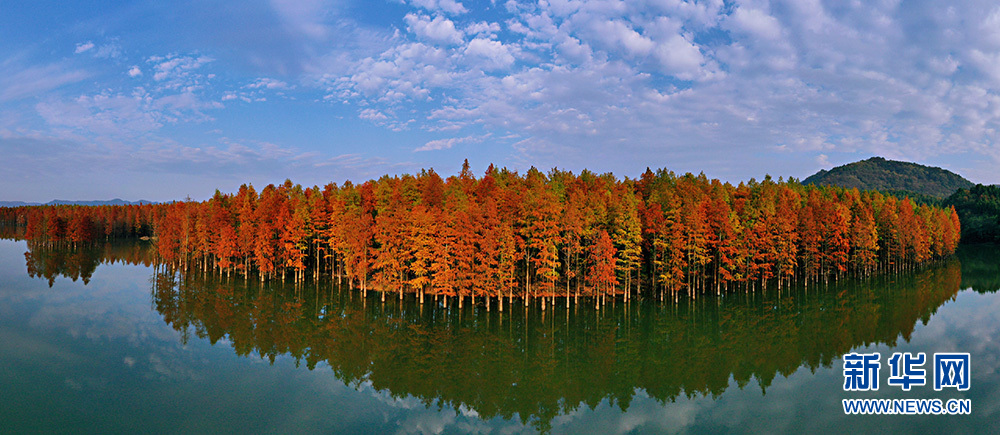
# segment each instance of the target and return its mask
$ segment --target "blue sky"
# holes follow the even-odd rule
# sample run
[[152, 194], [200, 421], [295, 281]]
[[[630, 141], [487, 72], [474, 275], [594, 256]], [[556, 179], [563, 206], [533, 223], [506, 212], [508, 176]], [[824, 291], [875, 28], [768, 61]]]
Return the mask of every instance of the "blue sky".
[[456, 173], [465, 157], [479, 174], [491, 163], [522, 171], [530, 167], [596, 171], [636, 177], [648, 167], [698, 173], [733, 182], [770, 175], [803, 178], [818, 170], [876, 155], [944, 167], [981, 183], [1000, 183], [1000, 16], [1000, 6], [988, 1], [697, 1], [663, 0], [605, 1], [320, 0], [127, 2], [53, 2], [41, 0], [0, 4], [0, 199], [32, 201], [115, 198], [161, 200], [209, 197], [216, 188], [232, 193], [244, 181], [260, 186], [288, 178], [306, 185], [362, 180], [432, 167], [444, 174]]

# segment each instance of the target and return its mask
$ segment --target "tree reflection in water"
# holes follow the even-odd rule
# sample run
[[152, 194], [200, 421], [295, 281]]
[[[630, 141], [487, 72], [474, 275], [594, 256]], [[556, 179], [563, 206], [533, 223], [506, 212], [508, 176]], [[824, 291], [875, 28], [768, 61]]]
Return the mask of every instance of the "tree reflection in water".
[[[328, 285], [298, 285], [227, 279], [200, 272], [185, 274], [153, 268], [152, 305], [186, 342], [192, 335], [215, 344], [224, 339], [240, 355], [273, 359], [285, 354], [311, 369], [326, 364], [343, 383], [357, 387], [365, 383], [396, 398], [415, 396], [427, 406], [472, 409], [483, 419], [516, 417], [544, 431], [554, 418], [585, 406], [592, 409], [605, 399], [625, 410], [640, 389], [660, 402], [703, 395], [717, 398], [734, 382], [742, 389], [754, 380], [765, 391], [777, 375], [787, 376], [801, 368], [815, 369], [827, 365], [855, 347], [881, 343], [894, 347], [900, 338], [908, 341], [918, 321], [926, 323], [938, 308], [967, 286], [984, 293], [1000, 289], [997, 249], [964, 246], [958, 257], [911, 274], [888, 276], [816, 288], [733, 294], [719, 298], [683, 299], [678, 304], [647, 301], [617, 302], [598, 311], [583, 303], [544, 311], [514, 303], [507, 312], [487, 311], [481, 306], [434, 303], [417, 304], [415, 300], [364, 298], [355, 290]], [[56, 275], [87, 280], [100, 262], [118, 262], [151, 265], [151, 252], [145, 244], [96, 245], [73, 247], [29, 243], [28, 274], [52, 281]]]
[[393, 300], [382, 303], [359, 297], [356, 291], [326, 287], [263, 286], [160, 273], [157, 278], [153, 304], [173, 328], [216, 342], [226, 337], [239, 355], [273, 358], [286, 353], [311, 369], [324, 362], [342, 382], [353, 386], [368, 381], [376, 389], [400, 398], [412, 394], [428, 406], [471, 407], [484, 419], [518, 416], [544, 431], [552, 419], [582, 406], [593, 408], [606, 398], [625, 410], [639, 388], [663, 403], [682, 396], [722, 395], [733, 378], [741, 388], [755, 378], [765, 391], [777, 374], [787, 376], [803, 366], [812, 370], [829, 364], [854, 347], [876, 343], [895, 345], [899, 337], [908, 340], [918, 320], [926, 323], [939, 306], [957, 294], [961, 280], [960, 262], [955, 260], [914, 274], [791, 293], [744, 294], [675, 304], [646, 302], [618, 303], [610, 309], [594, 310], [587, 304], [547, 311], [521, 306], [502, 314], [472, 307], [464, 308]]
[[49, 287], [53, 286], [56, 277], [61, 276], [69, 278], [74, 281], [81, 279], [84, 284], [88, 283], [98, 265], [108, 263], [118, 263], [149, 266], [153, 265], [154, 255], [152, 244], [145, 242], [86, 243], [76, 244], [69, 242], [42, 242], [28, 240], [28, 250], [25, 255], [28, 276], [47, 279]]

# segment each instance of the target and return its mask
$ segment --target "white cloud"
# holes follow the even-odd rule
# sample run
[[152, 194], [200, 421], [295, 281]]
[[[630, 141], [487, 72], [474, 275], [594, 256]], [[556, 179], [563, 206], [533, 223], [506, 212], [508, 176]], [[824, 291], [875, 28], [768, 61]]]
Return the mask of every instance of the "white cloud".
[[436, 11], [438, 10], [446, 12], [450, 14], [462, 14], [469, 11], [460, 2], [453, 0], [412, 0], [410, 1], [413, 5], [432, 11]]
[[512, 32], [517, 33], [524, 35], [528, 35], [532, 32], [529, 28], [519, 21], [514, 19], [509, 19], [506, 23], [508, 30]]
[[479, 136], [467, 136], [465, 137], [451, 138], [432, 140], [427, 142], [420, 147], [414, 149], [414, 152], [431, 151], [449, 149], [458, 144], [480, 142], [484, 139]]
[[327, 38], [331, 32], [324, 19], [328, 17], [329, 7], [328, 1], [320, 0], [270, 0], [271, 7], [279, 14], [287, 29], [310, 38], [319, 40]]
[[[197, 70], [213, 60], [205, 56], [187, 56], [172, 54], [165, 56], [150, 56], [146, 61], [154, 72], [152, 79], [153, 87], [137, 86], [129, 90], [116, 90], [108, 88], [96, 93], [84, 93], [71, 97], [49, 95], [34, 106], [37, 113], [48, 125], [73, 134], [75, 140], [90, 140], [102, 138], [128, 143], [161, 129], [164, 125], [208, 121], [212, 119], [207, 113], [223, 107], [216, 97], [207, 97], [209, 80], [213, 75], [202, 75]], [[265, 88], [283, 87], [283, 82], [260, 79], [254, 85]], [[144, 75], [138, 64], [128, 68], [128, 76], [138, 79]]]
[[[267, 102], [269, 97], [283, 97], [288, 98], [284, 92], [295, 88], [295, 86], [281, 80], [265, 77], [260, 77], [236, 90], [226, 90], [219, 99], [221, 102], [238, 100], [248, 103], [260, 103]], [[187, 94], [193, 94], [193, 92], [200, 89], [197, 85], [192, 87], [184, 88]], [[197, 109], [216, 108], [209, 105], [203, 105]], [[205, 77], [213, 77], [211, 74]]]
[[508, 47], [499, 41], [481, 38], [476, 38], [469, 42], [464, 51], [465, 55], [474, 59], [479, 58], [480, 64], [485, 69], [495, 69], [507, 67], [514, 63], [515, 59]]
[[385, 127], [395, 131], [401, 131], [406, 130], [413, 120], [400, 121], [396, 119], [395, 115], [390, 109], [385, 112], [374, 109], [369, 108], [359, 111], [358, 118], [368, 121], [376, 125]]
[[662, 16], [669, 16], [685, 22], [688, 28], [700, 30], [706, 30], [716, 27], [723, 15], [723, 10], [727, 7], [722, 0], [694, 1], [657, 0], [650, 2], [651, 9]]
[[982, 74], [994, 81], [995, 85], [1000, 85], [1000, 52], [986, 51], [975, 48], [968, 51], [968, 58], [971, 64], [977, 68]]
[[816, 163], [820, 166], [824, 168], [828, 168], [832, 166], [828, 156], [825, 154], [819, 154], [816, 159]]
[[81, 81], [92, 76], [90, 72], [76, 68], [64, 62], [41, 65], [24, 66], [12, 59], [0, 63], [0, 102], [9, 101], [25, 98], [42, 96], [46, 93], [66, 85]]
[[149, 58], [149, 62], [155, 63], [153, 68], [158, 72], [154, 76], [154, 80], [161, 81], [175, 75], [182, 75], [191, 70], [197, 69], [214, 59], [204, 56], [197, 57], [169, 55], [165, 57], [155, 56]]
[[100, 46], [94, 54], [94, 57], [98, 58], [107, 59], [119, 59], [122, 55], [122, 48], [116, 39], [109, 42]]
[[460, 44], [463, 39], [463, 33], [457, 29], [452, 21], [439, 15], [431, 19], [429, 16], [410, 13], [403, 18], [407, 23], [408, 29], [421, 38], [432, 41], [441, 43]]
[[566, 17], [580, 10], [585, 5], [583, 1], [577, 0], [550, 0], [548, 3], [548, 11], [552, 12], [555, 16]]
[[116, 59], [122, 57], [122, 48], [116, 37], [98, 47], [96, 44], [91, 41], [76, 44], [74, 54], [80, 54], [89, 52], [93, 54], [93, 57], [103, 59]]
[[[628, 164], [629, 156], [654, 154], [659, 159], [684, 159], [692, 170], [701, 169], [688, 149], [727, 150], [734, 162], [716, 176], [759, 177], [761, 172], [789, 171], [760, 157], [779, 149], [806, 165], [813, 165], [818, 151], [830, 156], [882, 154], [931, 162], [937, 157], [966, 152], [1000, 161], [1000, 153], [993, 145], [1000, 137], [1000, 32], [989, 32], [1000, 19], [1000, 8], [985, 2], [959, 6], [928, 4], [901, 9], [895, 2], [847, 3], [835, 7], [817, 0], [783, 4], [749, 1], [727, 6], [721, 1], [653, 1], [639, 2], [554, 0], [543, 2], [507, 2], [485, 15], [476, 7], [448, 10], [436, 1], [406, 3], [428, 10], [403, 13], [408, 30], [385, 41], [394, 46], [374, 54], [354, 52], [342, 57], [345, 72], [326, 75], [322, 81], [329, 99], [355, 105], [379, 119], [368, 119], [387, 128], [411, 127], [463, 137], [473, 127], [495, 132], [497, 137], [516, 136], [526, 161], [536, 164], [553, 150], [569, 150], [553, 162], [578, 160], [583, 166], [608, 149], [629, 149], [601, 161]], [[749, 169], [744, 160], [767, 165], [759, 169]], [[514, 146], [510, 142], [497, 140], [493, 146]], [[433, 147], [455, 143], [441, 138]]]
[[84, 43], [78, 43], [76, 46], [74, 53], [76, 54], [80, 54], [88, 51], [94, 48], [95, 46], [92, 42], [88, 41]]
[[395, 104], [407, 99], [426, 100], [429, 96], [431, 87], [445, 86], [454, 83], [455, 74], [448, 70], [452, 68], [447, 51], [420, 43], [408, 43], [388, 50], [375, 58], [367, 58], [360, 61], [355, 65], [350, 76], [338, 78], [332, 89], [338, 89], [340, 98], [367, 97], [375, 97], [379, 102]]
[[157, 114], [147, 109], [148, 103], [141, 98], [110, 94], [100, 94], [91, 96], [83, 96], [70, 100], [57, 100], [41, 102], [36, 105], [37, 112], [49, 125], [71, 127], [87, 133], [106, 136], [124, 136], [129, 137], [159, 129], [162, 125]]
[[660, 62], [665, 73], [672, 75], [685, 80], [693, 80], [703, 77], [702, 66], [705, 61], [699, 49], [696, 45], [679, 35], [673, 35], [668, 39], [660, 43], [656, 48], [656, 57]]
[[[266, 36], [212, 33], [220, 41], [238, 41], [224, 57], [216, 51], [127, 58], [143, 48], [111, 39], [55, 42], [54, 54], [69, 47], [84, 55], [36, 66], [21, 59], [0, 60], [0, 120], [8, 133], [22, 128], [10, 116], [89, 139], [121, 129], [115, 139], [165, 133], [172, 124], [209, 121], [223, 102], [270, 102], [293, 89], [302, 102], [337, 106], [341, 119], [372, 123], [371, 136], [405, 128], [438, 135], [442, 147], [451, 139], [492, 132], [498, 138], [481, 147], [487, 155], [543, 166], [595, 166], [615, 171], [631, 170], [637, 160], [668, 161], [676, 170], [718, 168], [712, 175], [738, 180], [776, 171], [804, 177], [789, 160], [811, 169], [819, 152], [836, 162], [876, 153], [942, 165], [949, 157], [974, 159], [983, 181], [999, 182], [989, 168], [1000, 162], [1000, 9], [992, 1], [976, 0], [960, 3], [776, 1], [592, 0], [465, 2], [441, 0], [398, 0], [404, 11], [370, 20], [350, 16], [339, 0], [271, 1], [246, 16], [277, 24]], [[780, 148], [783, 165], [767, 157]], [[123, 71], [133, 78], [120, 88]], [[113, 62], [94, 62], [99, 53]], [[242, 59], [240, 66], [228, 65], [229, 59]], [[35, 117], [30, 108], [47, 114]]]
[[253, 89], [285, 90], [291, 88], [286, 82], [275, 79], [269, 78], [259, 78], [250, 84], [245, 86], [246, 88]]
[[387, 116], [381, 112], [377, 110], [368, 108], [361, 111], [359, 118], [375, 122], [379, 122], [388, 120]]
[[727, 24], [731, 28], [736, 31], [742, 32], [754, 38], [758, 38], [768, 40], [775, 40], [781, 37], [781, 26], [777, 19], [758, 9], [754, 9], [740, 6], [727, 18]]
[[[175, 115], [184, 116], [189, 121], [198, 121], [208, 119], [201, 111], [207, 109], [220, 109], [224, 106], [217, 102], [208, 102], [204, 101], [198, 96], [190, 92], [183, 92], [183, 93], [168, 95], [153, 99], [150, 106], [154, 109], [165, 111], [169, 115]], [[167, 119], [175, 121], [172, 117]]]
[[488, 36], [493, 35], [501, 31], [501, 28], [499, 24], [495, 22], [480, 21], [471, 24], [465, 27], [464, 32], [471, 35], [486, 35]]
[[211, 76], [203, 76], [195, 71], [215, 60], [207, 56], [186, 56], [175, 54], [165, 56], [153, 56], [146, 59], [153, 71], [153, 79], [162, 89], [187, 90], [203, 87]]
[[581, 43], [579, 39], [567, 35], [562, 42], [557, 45], [557, 52], [571, 63], [580, 64], [587, 64], [592, 58], [592, 51], [589, 45]]
[[655, 45], [653, 41], [637, 32], [627, 24], [620, 20], [607, 20], [602, 22], [593, 23], [593, 31], [602, 38], [604, 43], [609, 46], [619, 46], [623, 48], [631, 55], [636, 55], [641, 56], [649, 53]]

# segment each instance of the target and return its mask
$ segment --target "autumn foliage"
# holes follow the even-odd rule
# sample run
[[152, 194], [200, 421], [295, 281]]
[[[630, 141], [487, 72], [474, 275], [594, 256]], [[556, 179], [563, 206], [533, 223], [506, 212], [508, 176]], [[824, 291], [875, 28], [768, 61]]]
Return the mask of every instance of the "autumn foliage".
[[130, 239], [153, 236], [153, 217], [163, 206], [159, 205], [146, 204], [142, 205], [104, 206], [55, 205], [51, 206], [29, 206], [8, 208], [0, 207], [0, 225], [24, 228], [23, 238], [30, 240], [41, 241], [53, 243], [64, 242], [75, 244], [91, 242], [97, 240]]
[[735, 186], [698, 175], [647, 170], [640, 178], [619, 180], [610, 174], [529, 171], [523, 175], [491, 166], [482, 177], [475, 177], [466, 164], [460, 174], [444, 179], [430, 169], [415, 175], [387, 176], [361, 183], [304, 188], [289, 181], [259, 190], [244, 184], [236, 194], [217, 193], [207, 201], [135, 206], [44, 206], [0, 209], [0, 221], [24, 227], [27, 239], [71, 243], [152, 236], [161, 265], [264, 280], [328, 277], [353, 287], [398, 295], [459, 296], [499, 301], [519, 297], [624, 295], [694, 295], [705, 292], [750, 291], [769, 285], [805, 284], [907, 270], [951, 254], [959, 241], [960, 227], [954, 208], [943, 209], [873, 192], [802, 185], [795, 181], [753, 180]]

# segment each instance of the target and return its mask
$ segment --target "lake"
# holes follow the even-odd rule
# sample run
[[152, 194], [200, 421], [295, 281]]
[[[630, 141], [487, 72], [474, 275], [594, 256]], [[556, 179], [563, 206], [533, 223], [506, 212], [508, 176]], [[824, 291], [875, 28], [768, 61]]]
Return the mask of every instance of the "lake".
[[[298, 285], [195, 273], [184, 276], [153, 267], [147, 242], [57, 248], [24, 241], [0, 240], [0, 417], [4, 432], [181, 433], [626, 433], [895, 432], [984, 433], [1000, 419], [1000, 255], [994, 246], [965, 246], [953, 258], [912, 273], [835, 284], [665, 302], [642, 300], [610, 303], [598, 310], [589, 303], [549, 306], [513, 304], [503, 313], [477, 306], [390, 297], [382, 303], [374, 291], [367, 297], [327, 281]], [[908, 391], [886, 384], [892, 352], [970, 353], [971, 388], [934, 390], [928, 363], [928, 384]], [[900, 416], [844, 415], [844, 398], [970, 399], [972, 414]], [[844, 353], [881, 353], [880, 390], [844, 392]]]

